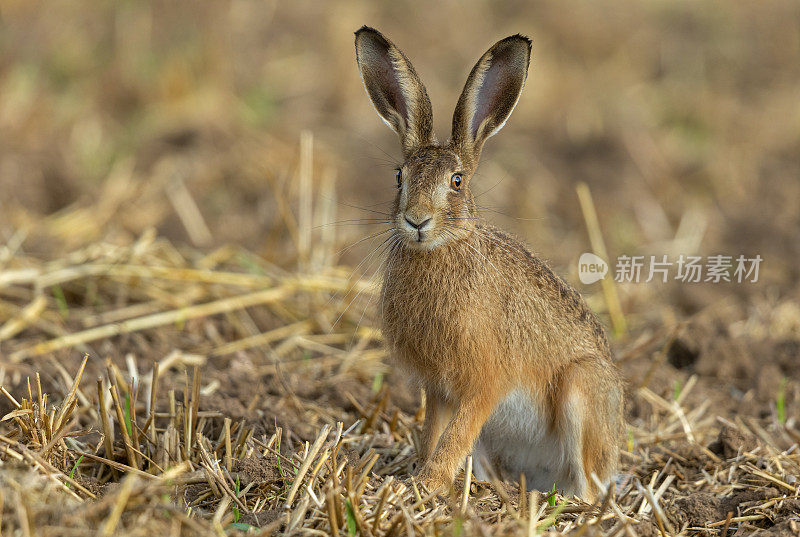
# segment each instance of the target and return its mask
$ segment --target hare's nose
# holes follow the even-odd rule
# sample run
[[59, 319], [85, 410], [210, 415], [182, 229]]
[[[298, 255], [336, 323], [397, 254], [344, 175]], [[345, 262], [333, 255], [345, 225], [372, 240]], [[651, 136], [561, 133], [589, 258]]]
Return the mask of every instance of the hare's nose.
[[425, 217], [425, 216], [417, 218], [409, 217], [409, 215], [405, 215], [405, 221], [414, 228], [421, 231], [432, 221], [432, 217]]

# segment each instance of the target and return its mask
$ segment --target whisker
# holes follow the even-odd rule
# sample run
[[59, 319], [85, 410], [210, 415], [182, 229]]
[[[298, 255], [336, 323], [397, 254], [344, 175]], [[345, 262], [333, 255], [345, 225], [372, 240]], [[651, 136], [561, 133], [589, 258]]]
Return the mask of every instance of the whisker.
[[475, 199], [486, 194], [491, 191], [495, 188], [507, 178], [509, 174], [506, 172], [500, 180], [496, 182], [496, 183], [486, 190], [482, 191], [481, 193], [473, 195]]
[[476, 233], [501, 249], [513, 257], [513, 253], [502, 246], [506, 244], [513, 247], [517, 251], [524, 254], [529, 254], [525, 250], [521, 250], [518, 246], [512, 243], [503, 243], [499, 240], [491, 235], [487, 232], [477, 227], [471, 229], [456, 225], [450, 226], [467, 232], [472, 231]]
[[[488, 259], [485, 255], [475, 248], [465, 240], [460, 241], [465, 245], [471, 249], [480, 256], [488, 263], [492, 266], [497, 273], [510, 287], [511, 285], [510, 283], [497, 268], [492, 261]], [[444, 227], [444, 231], [448, 233], [454, 240], [458, 240], [458, 238], [452, 230], [445, 228]]]
[[[513, 254], [502, 246], [499, 241], [482, 232], [479, 228], [475, 228], [471, 230], [467, 228], [462, 228], [458, 226], [450, 226], [467, 231], [474, 231], [480, 236], [488, 239], [498, 247], [513, 257]], [[475, 248], [465, 240], [460, 241], [479, 255], [494, 268], [498, 275], [511, 287], [510, 283], [497, 268], [485, 255]], [[444, 226], [443, 230], [456, 240], [459, 239], [453, 231]]]
[[[402, 240], [402, 236], [398, 236], [399, 240], [394, 242], [391, 247], [389, 251], [389, 255], [386, 257], [392, 259], [387, 267], [387, 277], [389, 276], [393, 266], [393, 264], [397, 256], [393, 255], [393, 250], [399, 247], [400, 250], [402, 250], [404, 245]], [[386, 289], [386, 285], [384, 285], [382, 291], [381, 296], [381, 300], [380, 309], [382, 315], [383, 309], [385, 302]]]
[[[362, 259], [360, 263], [352, 270], [347, 278], [348, 283], [350, 281], [362, 265], [374, 255], [381, 247], [394, 238], [394, 235], [391, 236], [383, 240], [381, 243]], [[338, 293], [333, 293], [323, 306], [323, 309], [327, 307], [338, 295]], [[394, 230], [392, 228], [386, 231]]]
[[[356, 266], [353, 270], [348, 278], [348, 282], [362, 265], [382, 247], [393, 239], [396, 235], [392, 235], [385, 239], [374, 249], [358, 264]], [[394, 231], [394, 228], [390, 229]]]
[[494, 237], [485, 231], [484, 230], [476, 229], [476, 232], [481, 236], [496, 246], [500, 248], [513, 257], [513, 253], [502, 246], [505, 245], [512, 247], [516, 252], [523, 254], [523, 256], [530, 256], [531, 254], [523, 247], [513, 242], [509, 243], [505, 243]]
[[390, 200], [379, 202], [369, 205], [365, 205], [365, 207], [371, 208], [383, 205], [388, 205], [393, 204], [395, 200], [391, 199], [393, 200]]
[[[349, 309], [353, 303], [357, 300], [366, 287], [362, 287], [350, 301], [331, 326], [330, 332], [336, 326], [343, 316]], [[398, 238], [399, 237], [394, 235], [388, 239], [381, 244], [379, 248], [385, 244], [389, 240]], [[377, 274], [377, 268], [376, 270], [370, 279], [374, 278], [375, 274]], [[374, 254], [377, 250], [376, 248], [370, 255]], [[380, 269], [382, 262], [379, 265], [378, 269]]]
[[[375, 275], [383, 266], [384, 262], [388, 262], [386, 268], [387, 271], [391, 270], [391, 266], [394, 261], [394, 257], [391, 254], [395, 245], [402, 241], [402, 237], [398, 235], [397, 240], [388, 247], [388, 252], [385, 258], [380, 263], [378, 268], [370, 279], [374, 279]], [[357, 323], [350, 341], [347, 347], [352, 347], [354, 341], [359, 328], [364, 318], [365, 314], [374, 297], [370, 297], [367, 302], [362, 311], [362, 313]], [[381, 302], [380, 306], [382, 312], [383, 298], [385, 295], [385, 286], [384, 286], [381, 293]]]
[[335, 253], [337, 256], [342, 254], [346, 251], [363, 242], [379, 236], [383, 234], [394, 230], [394, 228], [392, 227], [376, 233], [372, 234], [357, 241], [342, 249]]
[[359, 138], [368, 143], [383, 153], [395, 167], [403, 163], [398, 162], [396, 158], [382, 148], [364, 136], [357, 133], [355, 133]]
[[372, 213], [381, 215], [390, 219], [393, 215], [389, 213], [374, 210], [347, 203], [343, 201], [338, 200], [334, 200], [331, 198], [321, 195], [320, 197], [329, 201], [334, 201], [335, 203], [343, 205], [352, 208]]
[[530, 218], [518, 217], [502, 212], [490, 207], [476, 204], [476, 208], [477, 207], [483, 210], [489, 211], [494, 213], [499, 214], [511, 219], [521, 221], [535, 221], [544, 220], [549, 217], [542, 217]]
[[387, 158], [384, 158], [380, 156], [368, 155], [363, 155], [356, 157], [358, 159], [379, 162], [388, 166], [395, 167], [395, 168], [401, 164], [395, 160]]
[[[480, 233], [479, 231], [479, 235], [486, 239], [495, 246], [499, 248], [512, 257], [516, 257], [513, 252], [504, 247], [502, 243], [498, 240], [485, 233]], [[514, 245], [514, 249], [519, 253], [525, 253], [515, 246]]]
[[317, 229], [325, 227], [337, 225], [337, 226], [346, 225], [367, 225], [383, 223], [391, 223], [391, 221], [387, 219], [370, 219], [366, 218], [364, 219], [353, 219], [336, 221], [318, 225], [313, 227], [312, 229]]
[[442, 220], [445, 222], [450, 221], [471, 221], [480, 220], [482, 219], [478, 216], [469, 216], [465, 217], [448, 217]]

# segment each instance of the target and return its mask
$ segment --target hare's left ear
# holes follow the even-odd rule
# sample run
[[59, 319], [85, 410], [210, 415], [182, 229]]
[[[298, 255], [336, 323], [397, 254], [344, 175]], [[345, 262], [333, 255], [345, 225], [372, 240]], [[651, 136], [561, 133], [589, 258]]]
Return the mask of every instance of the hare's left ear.
[[499, 41], [484, 54], [473, 68], [467, 80], [454, 112], [452, 138], [454, 147], [464, 159], [476, 166], [484, 142], [503, 127], [517, 103], [526, 79], [531, 53], [531, 39], [518, 34]]

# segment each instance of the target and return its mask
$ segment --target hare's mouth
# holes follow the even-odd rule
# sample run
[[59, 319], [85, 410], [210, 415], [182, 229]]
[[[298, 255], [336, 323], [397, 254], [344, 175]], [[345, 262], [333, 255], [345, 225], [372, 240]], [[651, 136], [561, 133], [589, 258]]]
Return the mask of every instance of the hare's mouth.
[[418, 230], [410, 231], [404, 230], [401, 232], [402, 236], [401, 240], [405, 248], [423, 251], [429, 251], [437, 248], [441, 246], [448, 240], [444, 237], [434, 228], [431, 229], [422, 231]]
[[404, 230], [403, 235], [403, 241], [408, 247], [423, 249], [430, 249], [434, 236], [431, 230], [424, 230], [426, 231], [418, 230], [410, 231]]
[[440, 244], [439, 234], [436, 226], [433, 217], [426, 217], [418, 218], [405, 215], [400, 223], [399, 227], [402, 234], [404, 243], [411, 248], [428, 250], [434, 248]]

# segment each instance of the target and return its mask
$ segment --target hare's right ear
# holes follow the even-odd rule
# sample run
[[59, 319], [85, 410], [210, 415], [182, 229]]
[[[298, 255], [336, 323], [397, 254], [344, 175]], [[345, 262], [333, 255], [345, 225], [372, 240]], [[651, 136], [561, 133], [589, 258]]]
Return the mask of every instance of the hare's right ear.
[[518, 34], [499, 41], [482, 56], [472, 70], [468, 78], [455, 110], [453, 120], [452, 143], [463, 159], [476, 166], [485, 140], [501, 129], [507, 120], [517, 103], [526, 79], [531, 53], [531, 39]]
[[400, 137], [404, 155], [408, 157], [417, 149], [434, 143], [432, 128], [432, 107], [426, 91], [410, 62], [398, 48], [375, 29], [365, 26], [355, 32], [356, 59], [365, 88], [374, 106], [381, 117]]

